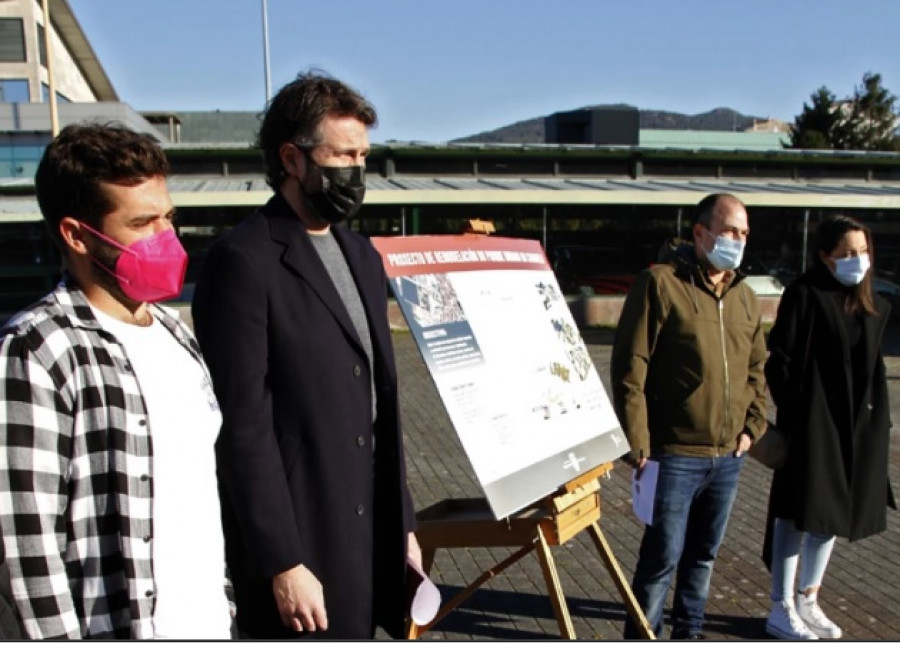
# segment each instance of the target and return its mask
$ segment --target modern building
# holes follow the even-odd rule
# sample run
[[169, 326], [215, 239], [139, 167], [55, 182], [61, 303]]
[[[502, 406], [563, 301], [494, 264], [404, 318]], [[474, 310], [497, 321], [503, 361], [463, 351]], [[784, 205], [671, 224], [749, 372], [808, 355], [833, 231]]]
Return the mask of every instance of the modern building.
[[60, 127], [82, 120], [117, 121], [144, 132], [156, 132], [149, 122], [119, 99], [108, 77], [66, 0], [47, 0], [51, 26], [50, 30], [45, 30], [42, 0], [0, 0], [0, 178], [32, 178], [43, 150], [51, 135], [50, 90], [50, 76], [52, 71]]
[[[785, 150], [781, 146], [782, 131], [767, 132], [639, 131], [636, 144], [474, 144], [378, 143], [377, 130], [372, 133], [375, 144], [367, 161], [367, 204], [350, 226], [368, 235], [452, 234], [461, 232], [471, 218], [493, 221], [497, 236], [527, 237], [541, 241], [565, 289], [622, 290], [637, 271], [657, 261], [661, 246], [669, 237], [689, 237], [691, 208], [708, 192], [736, 193], [750, 208], [752, 230], [744, 267], [752, 274], [775, 274], [787, 282], [804, 268], [817, 221], [836, 211], [852, 214], [870, 225], [876, 236], [875, 266], [886, 281], [900, 277], [900, 155], [891, 153]], [[159, 137], [172, 164], [170, 189], [178, 211], [178, 227], [190, 255], [188, 282], [193, 281], [213, 240], [272, 196], [264, 180], [262, 157], [251, 145], [256, 113], [156, 113], [141, 115], [116, 100], [115, 93], [65, 0], [49, 0], [56, 45], [50, 49], [93, 94], [91, 99], [60, 103], [60, 121], [109, 116]], [[58, 279], [58, 255], [45, 230], [34, 196], [33, 167], [50, 135], [48, 112], [39, 92], [32, 96], [32, 78], [44, 84], [43, 68], [26, 75], [26, 68], [41, 60], [37, 45], [42, 18], [37, 0], [0, 0], [0, 18], [16, 20], [10, 33], [22, 33], [22, 48], [9, 48], [0, 37], [0, 50], [18, 55], [23, 49], [26, 61], [0, 61], [0, 79], [28, 79], [28, 101], [0, 102], [0, 153], [7, 151], [13, 170], [0, 164], [0, 313], [16, 309], [47, 290]], [[591, 124], [584, 132], [601, 132]]]
[[119, 101], [116, 93], [66, 0], [48, 0], [52, 26], [50, 36], [52, 57], [48, 57], [42, 4], [37, 0], [1, 0], [0, 5], [0, 99], [6, 103], [43, 103], [49, 99], [49, 80], [48, 63], [52, 63], [57, 97], [62, 102], [82, 102]]

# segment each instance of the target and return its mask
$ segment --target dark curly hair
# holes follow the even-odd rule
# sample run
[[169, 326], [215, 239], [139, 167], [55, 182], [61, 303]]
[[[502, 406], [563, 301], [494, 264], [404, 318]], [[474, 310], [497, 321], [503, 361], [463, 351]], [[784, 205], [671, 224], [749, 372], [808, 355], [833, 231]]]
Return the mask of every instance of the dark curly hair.
[[103, 217], [116, 207], [101, 185], [105, 183], [132, 186], [139, 184], [152, 177], [169, 175], [169, 164], [160, 146], [152, 136], [135, 132], [121, 125], [109, 124], [83, 123], [66, 126], [47, 146], [36, 171], [35, 186], [38, 203], [52, 237], [60, 246], [59, 223], [64, 216], [70, 216], [99, 229]]
[[286, 175], [280, 156], [280, 147], [287, 142], [293, 142], [305, 147], [313, 147], [320, 142], [319, 128], [325, 116], [344, 117], [354, 117], [368, 127], [374, 126], [378, 119], [375, 108], [357, 92], [345, 84], [320, 71], [314, 70], [301, 74], [292, 82], [282, 87], [267, 107], [257, 139], [257, 145], [262, 151], [265, 158], [267, 183], [276, 190]]

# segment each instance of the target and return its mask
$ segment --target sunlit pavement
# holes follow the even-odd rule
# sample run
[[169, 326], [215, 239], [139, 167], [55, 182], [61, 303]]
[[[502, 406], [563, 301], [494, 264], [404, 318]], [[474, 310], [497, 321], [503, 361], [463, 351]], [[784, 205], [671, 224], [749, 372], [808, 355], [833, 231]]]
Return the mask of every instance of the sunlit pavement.
[[[704, 632], [709, 639], [748, 640], [767, 638], [764, 627], [769, 608], [769, 576], [760, 557], [771, 472], [748, 458], [744, 467], [738, 496], [713, 577]], [[418, 510], [445, 498], [481, 497], [480, 488], [413, 340], [408, 333], [396, 333], [394, 339], [399, 377], [409, 483]], [[900, 639], [900, 535], [897, 512], [889, 511], [887, 532], [855, 543], [838, 540], [820, 597], [822, 607], [843, 630], [845, 640]], [[490, 581], [424, 636], [426, 640], [531, 640], [559, 638], [558, 628], [536, 556], [529, 555]], [[578, 639], [620, 639], [625, 612], [621, 599], [590, 539], [584, 534], [552, 550]], [[643, 528], [631, 512], [629, 469], [618, 461], [609, 479], [602, 479], [603, 530], [620, 565], [630, 580]], [[431, 574], [446, 600], [512, 552], [507, 549], [438, 550]], [[609, 332], [583, 333], [601, 379], [609, 390]], [[893, 420], [900, 423], [900, 356], [886, 358], [891, 391]], [[900, 447], [894, 446], [890, 469], [892, 483], [900, 489]], [[668, 638], [669, 626], [662, 636]]]

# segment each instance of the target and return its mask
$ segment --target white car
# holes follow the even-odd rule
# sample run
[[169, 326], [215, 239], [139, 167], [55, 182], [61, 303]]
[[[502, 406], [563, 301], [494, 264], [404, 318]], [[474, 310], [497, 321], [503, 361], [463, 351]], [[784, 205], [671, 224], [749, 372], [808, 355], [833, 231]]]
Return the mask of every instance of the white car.
[[[784, 286], [776, 277], [769, 275], [747, 275], [744, 280], [751, 289], [759, 296], [780, 296], [784, 291]], [[873, 277], [872, 282], [873, 289], [878, 293], [887, 297], [900, 297], [900, 284], [878, 277]]]
[[784, 286], [779, 279], [771, 275], [747, 275], [743, 281], [754, 291], [757, 296], [780, 296], [784, 291]]

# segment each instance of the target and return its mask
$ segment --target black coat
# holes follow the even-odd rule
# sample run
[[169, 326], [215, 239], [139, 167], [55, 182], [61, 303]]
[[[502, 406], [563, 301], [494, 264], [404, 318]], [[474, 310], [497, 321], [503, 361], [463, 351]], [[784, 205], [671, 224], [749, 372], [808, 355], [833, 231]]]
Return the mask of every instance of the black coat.
[[886, 505], [894, 506], [888, 478], [890, 419], [886, 374], [881, 345], [890, 310], [889, 302], [875, 294], [876, 315], [862, 316], [861, 349], [866, 380], [860, 391], [862, 398], [855, 404], [851, 386], [853, 368], [844, 315], [836, 297], [843, 289], [824, 265], [818, 264], [785, 290], [769, 340], [770, 355], [765, 368], [768, 385], [778, 410], [777, 424], [789, 437], [789, 451], [786, 465], [774, 473], [769, 502], [769, 527], [764, 554], [768, 565], [772, 517], [792, 519], [800, 530], [858, 540], [886, 529]]
[[397, 379], [387, 315], [385, 277], [379, 255], [365, 239], [340, 225], [332, 228], [356, 282], [368, 319], [374, 351], [374, 377], [377, 394], [377, 419], [373, 428], [370, 372], [367, 357], [348, 312], [299, 220], [282, 196], [276, 195], [260, 210], [215, 243], [209, 253], [194, 293], [193, 314], [196, 335], [210, 370], [225, 422], [216, 445], [227, 559], [235, 589], [238, 628], [256, 638], [298, 637], [280, 622], [271, 587], [272, 576], [302, 563], [322, 582], [330, 631], [314, 633], [309, 638], [370, 638], [376, 624], [398, 637], [403, 631], [406, 533], [414, 529], [415, 517], [407, 487], [398, 408]]

